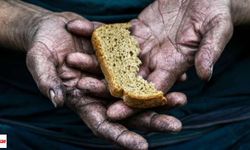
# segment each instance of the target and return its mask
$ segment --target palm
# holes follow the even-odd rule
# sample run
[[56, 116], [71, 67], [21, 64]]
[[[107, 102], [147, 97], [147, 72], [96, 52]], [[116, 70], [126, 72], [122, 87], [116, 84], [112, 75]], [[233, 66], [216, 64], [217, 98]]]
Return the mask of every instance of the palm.
[[[196, 67], [198, 75], [203, 78], [206, 79], [210, 78], [212, 70], [206, 69], [212, 66], [219, 56], [232, 34], [232, 23], [230, 17], [229, 5], [226, 0], [225, 1], [191, 0], [186, 1], [164, 0], [157, 0], [149, 6], [139, 15], [138, 19], [132, 21], [133, 25], [133, 33], [138, 40], [142, 49], [141, 56], [143, 62], [142, 71], [141, 71], [144, 77], [153, 82], [161, 89], [168, 90], [173, 85], [177, 78], [196, 62]], [[215, 44], [215, 46], [210, 46], [211, 42]], [[205, 58], [207, 61], [203, 61]], [[202, 51], [201, 53], [197, 51]]]
[[[30, 41], [33, 41], [29, 45], [29, 50], [27, 56], [27, 65], [37, 84], [39, 88], [44, 95], [48, 95], [49, 99], [50, 98], [54, 100], [52, 101], [58, 105], [63, 105], [64, 94], [62, 82], [59, 75], [62, 71], [64, 65], [65, 57], [69, 54], [77, 51], [84, 52], [87, 44], [82, 43], [88, 43], [88, 41], [82, 38], [77, 37], [69, 33], [65, 28], [67, 23], [71, 20], [79, 16], [70, 17], [70, 14], [65, 13], [65, 14], [47, 16], [41, 19], [41, 20], [36, 27], [36, 31]], [[72, 73], [67, 75], [67, 76], [72, 78], [72, 74], [76, 78], [80, 78], [79, 74], [76, 74], [79, 76], [75, 76]]]
[[83, 39], [75, 36], [71, 34], [65, 30], [65, 26], [68, 21], [66, 18], [62, 17], [57, 17], [57, 18], [44, 20], [43, 22], [39, 24], [40, 28], [38, 29], [34, 38], [34, 41], [32, 45], [34, 47], [41, 47], [46, 55], [53, 59], [57, 66], [61, 67], [64, 61], [65, 56], [66, 56], [71, 53], [78, 51], [83, 52], [84, 48], [82, 43]]

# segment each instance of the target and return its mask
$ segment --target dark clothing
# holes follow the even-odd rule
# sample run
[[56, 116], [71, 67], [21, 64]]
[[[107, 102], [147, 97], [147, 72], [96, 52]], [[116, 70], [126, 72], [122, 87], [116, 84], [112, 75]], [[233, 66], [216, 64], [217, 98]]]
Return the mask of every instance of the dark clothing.
[[[244, 38], [249, 36], [250, 32], [250, 28], [238, 28], [235, 32], [234, 36], [215, 67], [212, 79], [207, 83], [198, 79], [193, 67], [188, 72], [188, 81], [183, 83], [177, 83], [171, 90], [185, 92], [188, 96], [188, 104], [183, 107], [171, 109], [170, 111], [162, 110], [158, 111], [164, 113], [173, 115], [182, 120], [184, 128], [179, 134], [164, 133], [140, 132], [149, 142], [152, 149], [206, 149], [250, 149], [250, 76], [250, 60], [248, 39]], [[77, 115], [66, 108], [55, 109], [49, 100], [40, 94], [32, 78], [26, 68], [25, 63], [25, 55], [23, 54], [1, 49], [0, 64], [2, 70], [0, 74], [0, 133], [8, 133], [8, 148], [13, 149], [75, 149], [109, 149], [115, 147], [106, 141], [93, 135], [92, 133], [80, 119]], [[71, 11], [76, 12], [92, 20], [108, 22], [119, 22], [128, 21], [136, 16], [145, 7], [153, 1], [147, 0], [135, 0], [137, 1], [121, 0], [118, 1], [110, 0], [103, 1], [99, 0], [73, 0], [69, 1], [65, 0], [25, 0], [54, 11]]]

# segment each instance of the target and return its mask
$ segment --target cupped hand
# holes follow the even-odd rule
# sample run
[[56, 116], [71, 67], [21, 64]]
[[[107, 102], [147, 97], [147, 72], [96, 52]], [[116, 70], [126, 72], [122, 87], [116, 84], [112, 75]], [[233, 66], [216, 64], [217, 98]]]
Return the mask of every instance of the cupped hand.
[[[66, 56], [74, 52], [84, 52], [85, 54], [83, 57], [87, 64], [86, 68], [90, 73], [94, 72], [96, 73], [100, 72], [97, 68], [97, 61], [90, 61], [93, 55], [93, 51], [89, 49], [91, 49], [91, 45], [89, 41], [89, 38], [92, 33], [94, 29], [94, 24], [78, 15], [73, 13], [66, 12], [64, 13], [47, 13], [33, 20], [33, 22], [30, 33], [28, 39], [30, 39], [26, 46], [28, 51], [26, 60], [28, 68], [37, 84], [38, 87], [42, 93], [51, 99], [55, 106], [62, 106], [64, 102], [65, 98], [65, 87], [59, 75], [64, 66], [65, 62]], [[99, 80], [94, 77], [89, 77], [87, 74], [85, 78], [81, 81], [86, 83], [84, 87], [86, 93], [87, 92], [94, 93], [97, 86], [103, 91], [104, 91], [106, 87], [103, 82], [99, 82]], [[71, 21], [73, 26], [77, 26], [80, 21], [81, 25], [81, 31], [84, 37], [79, 37], [68, 32], [66, 28], [66, 24], [70, 23]], [[67, 76], [67, 78], [76, 78], [75, 73], [67, 72], [69, 73], [64, 73], [63, 77]], [[92, 87], [93, 82], [97, 82], [96, 86]], [[95, 93], [100, 94], [100, 90]]]
[[157, 0], [143, 10], [137, 19], [131, 21], [133, 25], [132, 32], [139, 42], [142, 50], [140, 56], [143, 62], [140, 73], [147, 80], [154, 83], [158, 89], [167, 92], [173, 85], [179, 77], [187, 71], [189, 67], [195, 65], [198, 76], [202, 79], [207, 80], [211, 79], [214, 64], [215, 64], [232, 35], [233, 31], [233, 26], [231, 14], [231, 6], [230, 0], [168, 0]]
[[[142, 61], [142, 65], [139, 74], [149, 81], [155, 84], [156, 88], [167, 93], [168, 104], [171, 107], [182, 104], [185, 104], [187, 98], [181, 93], [168, 93], [169, 90], [177, 80], [185, 80], [187, 77], [185, 73], [191, 66], [195, 65], [198, 76], [202, 79], [207, 80], [211, 78], [213, 70], [213, 66], [218, 59], [233, 33], [233, 26], [231, 14], [231, 4], [229, 0], [217, 0], [213, 1], [205, 0], [157, 0], [142, 11], [138, 18], [131, 21], [133, 26], [132, 33], [139, 42], [141, 50], [140, 57]], [[110, 106], [108, 113], [109, 117], [115, 120], [123, 119], [136, 113], [141, 110], [130, 109], [121, 101]]]

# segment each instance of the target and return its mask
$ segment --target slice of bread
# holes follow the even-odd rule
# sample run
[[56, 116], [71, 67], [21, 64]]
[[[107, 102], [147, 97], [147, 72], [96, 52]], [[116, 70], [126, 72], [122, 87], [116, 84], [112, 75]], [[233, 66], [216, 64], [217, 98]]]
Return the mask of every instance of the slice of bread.
[[132, 36], [130, 34], [129, 28], [132, 28], [130, 23], [119, 23], [117, 24], [103, 25], [95, 30], [92, 36], [92, 43], [96, 52], [96, 54], [102, 70], [108, 83], [109, 89], [112, 95], [116, 97], [122, 97], [124, 101], [128, 106], [136, 108], [150, 108], [165, 105], [167, 101], [161, 91], [157, 91], [153, 84], [149, 83], [140, 76], [137, 76], [141, 62], [138, 57], [140, 50], [139, 45], [135, 38]]

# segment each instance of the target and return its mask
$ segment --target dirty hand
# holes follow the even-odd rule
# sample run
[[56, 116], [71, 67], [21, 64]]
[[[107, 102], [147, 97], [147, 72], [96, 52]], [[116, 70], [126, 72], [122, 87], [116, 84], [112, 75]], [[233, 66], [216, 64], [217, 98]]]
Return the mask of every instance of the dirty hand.
[[[88, 69], [89, 72], [98, 72], [95, 66], [97, 66], [97, 62], [92, 62], [91, 59], [93, 51], [89, 51], [91, 45], [88, 38], [89, 38], [94, 29], [94, 24], [87, 20], [81, 17], [76, 14], [66, 12], [68, 13], [49, 13], [37, 18], [33, 21], [32, 34], [29, 35], [29, 41], [26, 46], [27, 52], [26, 63], [28, 68], [37, 84], [38, 87], [42, 93], [50, 98], [55, 106], [62, 106], [64, 102], [65, 96], [64, 86], [61, 79], [59, 74], [61, 74], [65, 77], [70, 78], [75, 78], [75, 74], [70, 72], [62, 74], [61, 71], [65, 64], [65, 60], [68, 55], [75, 52], [85, 52], [84, 59], [88, 65], [92, 65]], [[66, 28], [66, 24], [70, 22], [73, 26], [77, 26], [80, 21], [82, 25], [82, 33], [86, 36], [80, 38], [68, 32]], [[99, 94], [103, 91], [95, 91], [94, 87], [89, 86], [89, 84], [85, 84], [87, 86], [83, 87], [86, 92]], [[86, 78], [83, 82], [87, 83], [89, 82], [91, 83], [96, 82], [97, 79], [93, 77]], [[104, 82], [98, 82], [104, 89], [105, 87]], [[76, 21], [74, 20], [79, 19]]]
[[[60, 72], [62, 72], [60, 76], [63, 80], [64, 85], [66, 88], [66, 104], [75, 111], [79, 114], [82, 119], [96, 135], [103, 137], [116, 143], [117, 144], [129, 149], [147, 149], [148, 145], [145, 139], [139, 135], [126, 129], [125, 126], [128, 126], [132, 128], [136, 128], [149, 131], [176, 132], [180, 130], [182, 125], [179, 120], [171, 116], [166, 115], [158, 114], [152, 111], [147, 111], [140, 113], [136, 110], [130, 108], [125, 105], [120, 101], [116, 102], [116, 99], [109, 97], [100, 97], [100, 95], [108, 95], [109, 91], [96, 81], [88, 83], [83, 81], [86, 79], [87, 73], [89, 76], [88, 68], [92, 65], [85, 60], [86, 54], [78, 52], [69, 54], [66, 58], [66, 64]], [[185, 95], [178, 93], [173, 93], [168, 96], [169, 101], [173, 106], [180, 105], [186, 103], [186, 99]], [[67, 25], [68, 30], [74, 34], [80, 36], [84, 36], [82, 33], [82, 27], [80, 27], [84, 25], [78, 24], [76, 27], [72, 22]], [[91, 87], [95, 87], [95, 91], [101, 91], [98, 93], [107, 93], [105, 94], [96, 94], [85, 93], [84, 87], [89, 84]], [[111, 118], [110, 115], [110, 111], [107, 112], [107, 108], [113, 112], [117, 112], [120, 114], [119, 118]], [[119, 123], [110, 122], [110, 118], [114, 120], [126, 119]], [[97, 61], [95, 56], [92, 56], [88, 62], [95, 62]], [[92, 76], [98, 76], [100, 81], [104, 83], [103, 76], [97, 75], [96, 74]], [[68, 73], [75, 73], [74, 78], [68, 77], [67, 76]], [[92, 66], [98, 70], [99, 70], [100, 66]], [[128, 118], [126, 117], [133, 115], [132, 117]], [[107, 107], [111, 105], [113, 107]]]
[[231, 13], [231, 0], [171, 0], [157, 0], [143, 10], [137, 19], [131, 21], [133, 25], [133, 34], [139, 42], [142, 50], [140, 56], [143, 62], [140, 73], [147, 80], [154, 83], [156, 87], [166, 93], [173, 85], [179, 77], [185, 73], [191, 66], [195, 66], [197, 74], [201, 79], [208, 80], [211, 78], [213, 70], [213, 66], [220, 56], [223, 50], [233, 34], [233, 23]]
[[[185, 73], [191, 65], [195, 65], [199, 77], [205, 80], [209, 80], [212, 76], [213, 66], [218, 59], [233, 33], [233, 23], [231, 13], [231, 2], [228, 0], [217, 0], [213, 1], [205, 0], [156, 0], [141, 12], [137, 19], [132, 20], [132, 33], [139, 42], [141, 50], [140, 57], [142, 61], [142, 65], [139, 73], [142, 77], [155, 84], [157, 89], [164, 91], [168, 100], [168, 105], [173, 107], [177, 103], [183, 104], [185, 95], [176, 92], [168, 93], [169, 90], [177, 80], [184, 80], [188, 77]], [[108, 110], [108, 114], [112, 119], [117, 120], [130, 116], [140, 111], [126, 107], [123, 102], [120, 101], [110, 106]], [[172, 95], [177, 97], [171, 100]]]

